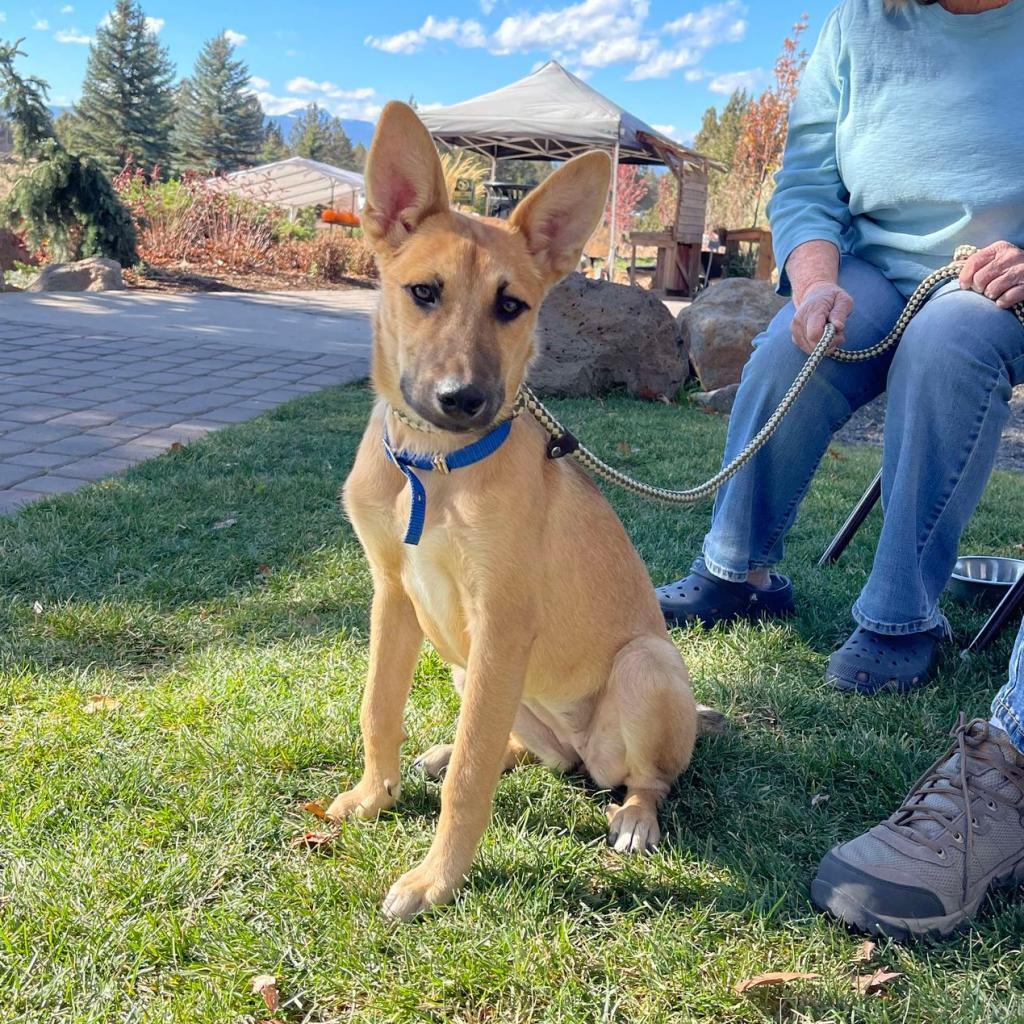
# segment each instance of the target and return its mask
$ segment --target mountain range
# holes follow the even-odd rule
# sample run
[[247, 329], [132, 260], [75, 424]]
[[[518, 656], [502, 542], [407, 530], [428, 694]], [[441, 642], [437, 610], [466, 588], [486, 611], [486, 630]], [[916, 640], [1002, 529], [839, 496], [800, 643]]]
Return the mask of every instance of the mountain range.
[[[361, 144], [368, 148], [372, 140], [375, 126], [372, 122], [354, 119], [342, 119], [341, 123], [353, 145]], [[301, 117], [301, 112], [287, 114], [267, 116], [265, 121], [275, 123], [280, 129], [286, 141], [293, 126]], [[72, 108], [67, 107], [51, 106], [50, 110], [55, 119]]]

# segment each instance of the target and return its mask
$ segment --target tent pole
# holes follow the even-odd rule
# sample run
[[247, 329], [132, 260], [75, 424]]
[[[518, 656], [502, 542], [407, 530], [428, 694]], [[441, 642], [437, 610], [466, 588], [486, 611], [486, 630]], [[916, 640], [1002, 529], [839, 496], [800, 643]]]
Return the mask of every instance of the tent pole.
[[613, 149], [613, 160], [611, 192], [610, 233], [607, 273], [609, 282], [613, 281], [616, 252], [617, 247], [616, 243], [617, 221], [616, 215], [617, 197], [617, 175], [619, 163], [620, 151], [618, 140]]

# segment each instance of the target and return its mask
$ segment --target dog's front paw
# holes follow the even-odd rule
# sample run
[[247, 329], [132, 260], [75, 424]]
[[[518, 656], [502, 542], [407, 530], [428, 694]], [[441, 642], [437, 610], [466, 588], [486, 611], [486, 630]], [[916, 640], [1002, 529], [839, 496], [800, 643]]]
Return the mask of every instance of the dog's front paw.
[[623, 805], [610, 804], [606, 812], [609, 826], [607, 842], [618, 853], [642, 853], [652, 851], [660, 840], [661, 836], [656, 811], [644, 805], [630, 804]]
[[438, 877], [436, 873], [423, 864], [400, 877], [391, 887], [384, 901], [382, 909], [385, 916], [394, 920], [409, 921], [431, 907], [450, 902], [457, 890], [457, 886], [448, 883]]
[[386, 781], [381, 785], [373, 785], [364, 780], [351, 789], [335, 798], [326, 811], [326, 818], [335, 822], [351, 818], [366, 820], [376, 818], [380, 813], [393, 807], [397, 801], [400, 787], [397, 782]]

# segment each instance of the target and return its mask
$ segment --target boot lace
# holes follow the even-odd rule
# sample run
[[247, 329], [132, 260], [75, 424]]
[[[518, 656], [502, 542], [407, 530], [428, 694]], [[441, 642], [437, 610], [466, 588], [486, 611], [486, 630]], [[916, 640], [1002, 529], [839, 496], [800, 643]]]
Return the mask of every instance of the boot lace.
[[[1005, 758], [984, 730], [980, 736], [970, 731], [970, 725], [961, 711], [950, 735], [954, 741], [947, 750], [916, 783], [897, 812], [883, 823], [884, 827], [935, 852], [941, 857], [945, 856], [944, 845], [951, 837], [954, 843], [963, 843], [962, 889], [966, 897], [970, 883], [969, 869], [979, 822], [974, 806], [983, 803], [990, 812], [1001, 806], [1016, 808], [1024, 799], [1024, 769]], [[996, 789], [982, 783], [978, 777], [990, 769], [998, 771], [1013, 786]], [[964, 820], [963, 833], [954, 830], [954, 825], [962, 816]], [[941, 796], [942, 800], [931, 803], [924, 802], [929, 795]], [[938, 830], [928, 830], [929, 825], [938, 826]]]

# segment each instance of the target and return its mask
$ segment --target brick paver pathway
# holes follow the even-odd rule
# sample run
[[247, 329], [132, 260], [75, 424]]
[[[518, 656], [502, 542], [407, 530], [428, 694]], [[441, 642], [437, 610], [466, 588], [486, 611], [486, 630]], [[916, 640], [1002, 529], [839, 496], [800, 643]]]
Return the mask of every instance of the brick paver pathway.
[[[0, 515], [43, 496], [71, 490], [167, 450], [175, 442], [186, 443], [226, 425], [241, 422], [297, 396], [367, 375], [372, 295], [331, 320], [319, 308], [313, 317], [295, 316], [295, 298], [288, 306], [287, 327], [274, 345], [274, 304], [260, 306], [268, 328], [261, 334], [212, 330], [208, 337], [189, 330], [178, 336], [166, 329], [149, 334], [119, 334], [116, 314], [103, 319], [104, 331], [83, 329], [80, 316], [63, 327], [59, 316], [42, 323], [19, 307], [5, 307], [0, 295]], [[315, 341], [304, 346], [302, 323], [310, 322]], [[328, 342], [337, 336], [337, 352]]]

